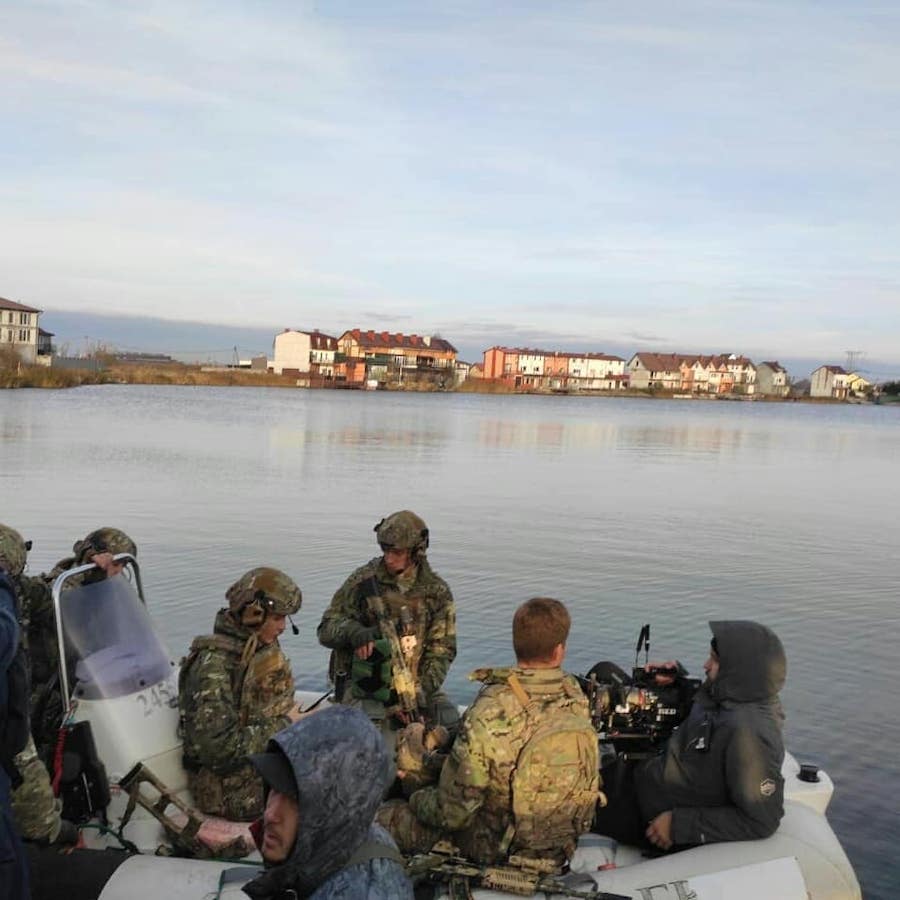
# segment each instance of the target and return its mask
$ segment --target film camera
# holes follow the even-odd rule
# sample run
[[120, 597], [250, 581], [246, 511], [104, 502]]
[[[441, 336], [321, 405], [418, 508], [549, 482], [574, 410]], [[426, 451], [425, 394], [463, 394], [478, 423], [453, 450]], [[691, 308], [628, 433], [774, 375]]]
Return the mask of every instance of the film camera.
[[660, 752], [669, 736], [687, 715], [702, 680], [688, 677], [687, 671], [679, 664], [674, 667], [654, 667], [651, 671], [637, 663], [642, 648], [649, 658], [650, 624], [641, 628], [635, 654], [635, 663], [630, 675], [614, 663], [598, 662], [580, 681], [589, 701], [593, 723], [602, 744], [611, 745], [615, 754], [626, 759], [648, 758]]

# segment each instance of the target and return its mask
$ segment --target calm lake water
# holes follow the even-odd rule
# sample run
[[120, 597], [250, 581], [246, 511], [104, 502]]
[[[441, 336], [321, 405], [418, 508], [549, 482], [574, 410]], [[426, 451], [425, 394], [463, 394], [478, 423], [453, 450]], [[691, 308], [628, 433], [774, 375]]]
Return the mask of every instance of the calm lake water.
[[898, 543], [900, 408], [553, 397], [509, 397], [98, 385], [68, 391], [0, 391], [0, 518], [34, 540], [30, 570], [44, 571], [69, 550], [73, 541], [99, 525], [118, 525], [136, 539], [150, 606], [174, 657], [183, 656], [193, 635], [208, 631], [228, 585], [250, 567], [267, 564], [287, 570], [302, 586], [301, 636], [282, 639], [301, 688], [326, 690], [327, 653], [315, 641], [315, 627], [334, 590], [352, 569], [378, 553], [372, 529], [384, 514], [411, 507], [426, 519], [432, 533], [430, 560], [453, 588], [458, 608], [459, 650], [447, 687], [460, 703], [475, 694], [465, 675], [474, 667], [511, 661], [510, 622], [515, 605], [532, 595], [553, 595], [567, 602], [574, 618], [567, 668], [582, 672], [603, 657], [630, 667], [640, 624], [652, 622], [652, 657], [679, 657], [698, 675], [708, 647], [710, 618], [756, 618], [778, 630], [790, 659], [785, 699], [787, 744], [799, 759], [824, 765], [837, 783], [830, 818], [856, 868], [867, 897], [894, 897], [898, 885], [900, 672], [895, 662], [900, 631], [900, 547]]

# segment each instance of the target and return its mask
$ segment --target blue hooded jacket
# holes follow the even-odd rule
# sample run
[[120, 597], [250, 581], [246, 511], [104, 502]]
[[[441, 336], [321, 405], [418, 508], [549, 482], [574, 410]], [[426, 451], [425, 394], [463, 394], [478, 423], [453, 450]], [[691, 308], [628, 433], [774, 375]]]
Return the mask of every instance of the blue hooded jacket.
[[306, 717], [275, 735], [267, 750], [282, 752], [290, 764], [296, 785], [300, 817], [297, 838], [287, 861], [269, 868], [242, 889], [254, 900], [269, 900], [292, 890], [299, 899], [326, 900], [365, 898], [372, 900], [413, 900], [412, 886], [401, 864], [392, 858], [377, 857], [354, 863], [350, 860], [363, 844], [374, 842], [396, 851], [396, 845], [384, 829], [374, 823], [374, 815], [384, 792], [390, 768], [388, 755], [381, 737], [363, 712], [346, 706], [334, 706]]

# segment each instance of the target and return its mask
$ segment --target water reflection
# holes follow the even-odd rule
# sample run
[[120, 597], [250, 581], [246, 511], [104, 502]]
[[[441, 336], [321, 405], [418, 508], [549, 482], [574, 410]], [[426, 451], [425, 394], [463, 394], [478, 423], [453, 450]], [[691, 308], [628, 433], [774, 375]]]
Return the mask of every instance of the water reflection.
[[[900, 773], [883, 761], [900, 741], [890, 635], [900, 633], [900, 553], [896, 545], [896, 513], [900, 500], [895, 458], [900, 417], [885, 410], [712, 403], [677, 403], [557, 398], [389, 395], [297, 391], [100, 386], [73, 391], [0, 394], [0, 476], [5, 500], [1, 518], [35, 539], [31, 570], [49, 569], [82, 535], [101, 525], [118, 525], [136, 538], [152, 611], [174, 656], [183, 656], [193, 635], [208, 631], [228, 585], [253, 565], [274, 565], [292, 574], [304, 590], [300, 637], [284, 640], [301, 687], [324, 688], [327, 654], [315, 640], [315, 626], [333, 592], [351, 571], [378, 552], [371, 527], [390, 510], [413, 507], [427, 520], [433, 537], [430, 560], [456, 593], [460, 650], [447, 687], [461, 701], [473, 695], [467, 672], [479, 665], [510, 662], [509, 621], [514, 606], [533, 594], [557, 595], [570, 605], [575, 623], [569, 646], [570, 667], [584, 671], [602, 657], [630, 665], [637, 629], [652, 620], [655, 653], [683, 658], [698, 672], [707, 644], [706, 619], [759, 617], [778, 629], [789, 652], [790, 674], [785, 696], [789, 745], [830, 770], [838, 785], [833, 822], [866, 880], [866, 896], [886, 895], [890, 866], [875, 853], [890, 798], [900, 793]], [[878, 770], [879, 790], [873, 792], [867, 769]]]

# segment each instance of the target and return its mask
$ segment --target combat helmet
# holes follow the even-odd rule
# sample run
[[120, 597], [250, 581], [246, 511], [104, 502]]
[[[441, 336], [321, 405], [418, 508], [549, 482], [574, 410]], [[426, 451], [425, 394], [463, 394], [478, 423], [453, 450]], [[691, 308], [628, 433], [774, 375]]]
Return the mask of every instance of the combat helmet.
[[233, 618], [243, 626], [251, 629], [261, 626], [270, 612], [279, 615], [292, 615], [300, 609], [302, 601], [302, 594], [300, 589], [290, 577], [280, 570], [269, 567], [257, 567], [247, 572], [227, 589], [226, 596], [229, 610]]
[[0, 524], [0, 560], [4, 560], [9, 569], [9, 573], [13, 578], [20, 576], [24, 570], [28, 551], [31, 547], [31, 541], [25, 541], [18, 531], [9, 526]]
[[429, 529], [423, 520], [416, 514], [409, 510], [401, 510], [390, 515], [380, 521], [374, 528], [378, 543], [383, 550], [396, 549], [410, 549], [414, 560], [429, 547]]
[[74, 542], [73, 551], [76, 565], [83, 565], [92, 554], [108, 552], [114, 554], [127, 553], [133, 556], [137, 556], [137, 547], [133, 540], [121, 530], [111, 527], [102, 527], [91, 532], [82, 540]]

